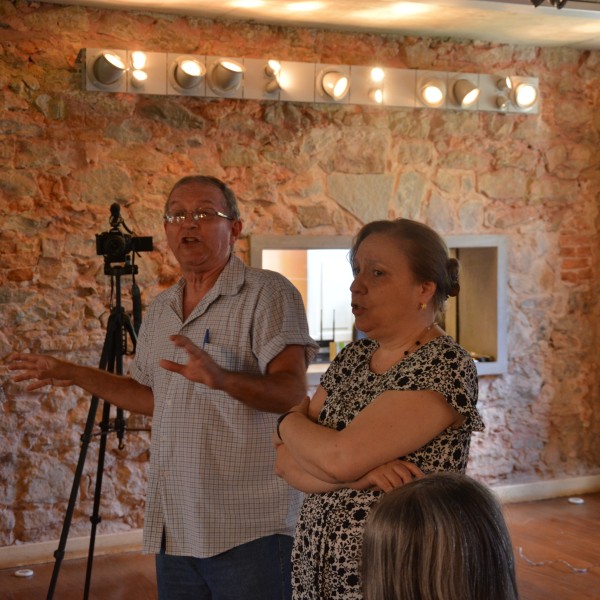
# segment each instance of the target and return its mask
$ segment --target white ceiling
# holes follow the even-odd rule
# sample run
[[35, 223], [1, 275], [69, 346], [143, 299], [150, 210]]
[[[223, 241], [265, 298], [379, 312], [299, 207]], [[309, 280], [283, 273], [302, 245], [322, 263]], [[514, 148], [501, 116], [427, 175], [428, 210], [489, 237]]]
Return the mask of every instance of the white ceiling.
[[[116, 9], [152, 11], [241, 21], [285, 25], [292, 25], [430, 37], [448, 37], [539, 46], [566, 46], [583, 49], [600, 49], [600, 0], [567, 1], [563, 9], [557, 9], [546, 0], [536, 9], [529, 0], [424, 0], [413, 2], [400, 2], [392, 0], [322, 0], [316, 1], [276, 0], [49, 0], [54, 3]], [[299, 10], [298, 5], [313, 5], [313, 10]]]

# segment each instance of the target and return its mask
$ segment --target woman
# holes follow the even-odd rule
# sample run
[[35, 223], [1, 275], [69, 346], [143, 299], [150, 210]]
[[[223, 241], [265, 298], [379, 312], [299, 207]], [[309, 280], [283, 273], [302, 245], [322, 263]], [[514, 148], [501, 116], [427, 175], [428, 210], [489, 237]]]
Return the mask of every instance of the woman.
[[465, 475], [449, 473], [437, 473], [403, 486], [384, 496], [371, 513], [367, 521], [364, 534], [362, 575], [365, 600], [518, 600], [512, 543], [499, 503], [489, 489]]
[[324, 375], [314, 396], [280, 418], [274, 439], [277, 452], [277, 472], [293, 486], [307, 493], [297, 525], [293, 556], [294, 600], [362, 599], [360, 572], [362, 536], [366, 518], [383, 491], [407, 481], [406, 472], [398, 475], [398, 457], [408, 462], [410, 473], [466, 470], [471, 432], [481, 430], [484, 426], [475, 407], [477, 400], [477, 373], [470, 355], [435, 323], [447, 297], [458, 293], [458, 262], [450, 258], [443, 240], [426, 225], [402, 218], [394, 221], [378, 221], [365, 225], [356, 237], [350, 255], [354, 278], [350, 289], [356, 328], [369, 336], [343, 348]]

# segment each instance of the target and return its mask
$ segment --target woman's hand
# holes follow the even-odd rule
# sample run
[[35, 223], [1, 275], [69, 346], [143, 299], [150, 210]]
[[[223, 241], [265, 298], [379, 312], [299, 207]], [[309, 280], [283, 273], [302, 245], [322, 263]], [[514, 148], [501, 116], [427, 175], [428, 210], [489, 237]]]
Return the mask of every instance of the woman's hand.
[[358, 480], [354, 482], [349, 486], [353, 489], [360, 490], [370, 489], [376, 491], [388, 492], [415, 479], [423, 478], [424, 474], [415, 464], [397, 459], [371, 470]]
[[26, 391], [33, 391], [47, 385], [52, 385], [62, 387], [66, 387], [72, 385], [72, 381], [67, 378], [66, 372], [69, 365], [66, 361], [62, 361], [47, 355], [28, 353], [16, 353], [11, 355], [8, 367], [9, 370], [19, 372], [11, 379], [16, 382], [35, 380], [26, 387]]

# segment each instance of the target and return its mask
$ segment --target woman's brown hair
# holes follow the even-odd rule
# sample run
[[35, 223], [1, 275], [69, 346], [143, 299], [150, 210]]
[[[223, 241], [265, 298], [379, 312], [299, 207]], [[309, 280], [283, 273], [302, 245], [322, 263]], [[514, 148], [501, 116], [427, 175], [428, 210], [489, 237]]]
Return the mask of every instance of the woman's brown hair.
[[364, 532], [362, 573], [364, 600], [518, 600], [512, 544], [499, 503], [489, 489], [467, 476], [453, 473], [437, 473], [405, 485], [385, 495], [369, 516]]
[[447, 298], [458, 294], [460, 287], [458, 280], [459, 270], [459, 262], [454, 258], [449, 258], [448, 249], [444, 241], [433, 229], [422, 223], [408, 219], [402, 219], [374, 221], [363, 226], [355, 238], [349, 256], [352, 265], [359, 246], [369, 235], [376, 234], [386, 235], [395, 240], [406, 256], [415, 279], [419, 282], [431, 281], [436, 284], [436, 291], [432, 301], [436, 312], [443, 311]]

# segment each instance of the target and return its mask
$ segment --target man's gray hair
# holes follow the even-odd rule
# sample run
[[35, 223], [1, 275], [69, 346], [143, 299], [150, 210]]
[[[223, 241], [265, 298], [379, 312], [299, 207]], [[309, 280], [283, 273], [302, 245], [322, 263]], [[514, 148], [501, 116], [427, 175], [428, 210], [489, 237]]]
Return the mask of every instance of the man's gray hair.
[[165, 205], [165, 215], [169, 205], [170, 199], [175, 190], [181, 187], [192, 184], [205, 185], [210, 185], [220, 190], [224, 197], [230, 216], [236, 220], [240, 220], [240, 213], [236, 197], [233, 191], [226, 184], [216, 177], [199, 175], [185, 177], [176, 182], [170, 192]]

